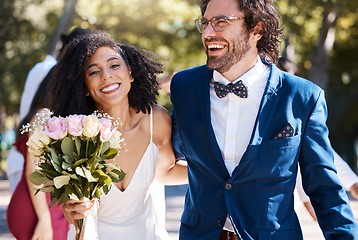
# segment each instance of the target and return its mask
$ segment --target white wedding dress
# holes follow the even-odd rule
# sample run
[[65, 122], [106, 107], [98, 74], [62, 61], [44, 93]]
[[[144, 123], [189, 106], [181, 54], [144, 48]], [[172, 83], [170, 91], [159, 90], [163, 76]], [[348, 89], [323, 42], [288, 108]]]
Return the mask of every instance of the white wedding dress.
[[152, 138], [153, 123], [151, 111], [150, 118], [150, 131], [151, 137], [150, 142], [127, 188], [122, 192], [116, 186], [112, 184], [111, 189], [107, 195], [102, 194], [100, 198], [100, 203], [97, 216], [98, 235], [100, 240], [111, 240], [115, 239], [126, 240], [168, 240], [169, 236], [165, 228], [165, 210], [164, 185], [153, 182], [155, 171], [156, 161], [159, 149], [155, 144]]

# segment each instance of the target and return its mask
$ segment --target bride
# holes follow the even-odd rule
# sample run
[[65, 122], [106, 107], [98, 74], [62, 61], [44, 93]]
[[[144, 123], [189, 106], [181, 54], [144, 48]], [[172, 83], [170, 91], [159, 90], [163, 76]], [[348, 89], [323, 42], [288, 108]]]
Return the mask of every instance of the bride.
[[[152, 188], [155, 182], [167, 184], [182, 184], [187, 183], [187, 170], [184, 164], [176, 162], [171, 143], [171, 119], [169, 113], [163, 108], [154, 104], [157, 95], [158, 85], [155, 74], [162, 72], [162, 65], [152, 60], [153, 54], [136, 48], [130, 45], [116, 43], [106, 32], [95, 32], [82, 37], [70, 43], [66, 52], [56, 67], [53, 80], [49, 87], [52, 97], [50, 105], [55, 115], [66, 116], [72, 114], [92, 114], [96, 109], [109, 114], [115, 118], [119, 118], [122, 123], [119, 128], [123, 135], [125, 142], [125, 150], [121, 150], [114, 160], [126, 174], [124, 180], [118, 183], [112, 183], [110, 193], [101, 196], [98, 214], [98, 233], [100, 239], [111, 239], [115, 236], [128, 240], [132, 239], [151, 240], [168, 239], [168, 235], [165, 229], [163, 215], [158, 214], [159, 204], [164, 202], [164, 195], [158, 200], [154, 201]], [[63, 207], [66, 218], [71, 224], [75, 224], [76, 220], [83, 219], [88, 213], [92, 203], [87, 198], [80, 201], [72, 200], [67, 201]]]

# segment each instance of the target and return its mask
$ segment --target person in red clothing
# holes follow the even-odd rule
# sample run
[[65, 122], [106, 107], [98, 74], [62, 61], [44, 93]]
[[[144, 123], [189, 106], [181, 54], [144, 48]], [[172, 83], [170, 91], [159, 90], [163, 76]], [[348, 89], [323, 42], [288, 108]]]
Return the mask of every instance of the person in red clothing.
[[[40, 240], [54, 239], [55, 240], [66, 240], [69, 226], [62, 212], [62, 206], [57, 207], [56, 205], [49, 208], [50, 198], [50, 193], [39, 192], [38, 194], [34, 195], [36, 186], [29, 181], [29, 175], [35, 170], [35, 166], [28, 152], [28, 148], [26, 143], [29, 137], [27, 133], [22, 135], [18, 134], [16, 141], [14, 145], [24, 158], [24, 166], [21, 179], [12, 196], [7, 211], [7, 222], [10, 231], [16, 239], [21, 240], [35, 239]], [[22, 122], [20, 126], [29, 122], [33, 119], [37, 112], [41, 111], [42, 108], [46, 107], [47, 99], [47, 85], [51, 78], [52, 69], [42, 82], [32, 102], [29, 112]]]
[[[28, 134], [21, 135], [18, 131], [16, 141], [13, 145], [24, 156], [24, 162], [22, 174], [20, 181], [15, 190], [11, 198], [7, 211], [7, 220], [9, 229], [16, 239], [31, 239], [44, 240], [46, 239], [63, 240], [67, 239], [69, 227], [67, 220], [63, 217], [62, 207], [53, 206], [49, 209], [50, 198], [50, 194], [39, 192], [36, 196], [34, 195], [36, 186], [29, 181], [30, 174], [35, 170], [35, 166], [27, 151], [27, 147], [26, 143], [28, 139]], [[33, 99], [27, 99], [31, 104], [29, 111], [21, 121], [20, 127], [32, 121], [37, 112], [46, 107], [48, 103], [48, 93], [47, 86], [51, 79], [52, 73], [54, 68], [52, 68], [41, 83]], [[68, 35], [61, 35], [63, 46], [60, 51], [59, 58], [63, 55], [68, 44], [74, 39], [81, 36], [92, 32], [88, 29], [76, 28]]]

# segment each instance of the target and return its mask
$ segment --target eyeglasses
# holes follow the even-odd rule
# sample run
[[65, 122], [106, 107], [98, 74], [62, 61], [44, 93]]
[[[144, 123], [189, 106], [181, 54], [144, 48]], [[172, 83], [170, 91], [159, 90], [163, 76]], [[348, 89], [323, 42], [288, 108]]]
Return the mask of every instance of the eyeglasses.
[[200, 18], [195, 20], [195, 24], [198, 31], [201, 33], [205, 30], [209, 23], [210, 21], [212, 27], [216, 32], [220, 32], [224, 31], [226, 26], [228, 25], [228, 21], [237, 20], [243, 20], [246, 18], [242, 17], [232, 17], [222, 16], [219, 16], [215, 17], [211, 18], [213, 19], [208, 20], [205, 18]]

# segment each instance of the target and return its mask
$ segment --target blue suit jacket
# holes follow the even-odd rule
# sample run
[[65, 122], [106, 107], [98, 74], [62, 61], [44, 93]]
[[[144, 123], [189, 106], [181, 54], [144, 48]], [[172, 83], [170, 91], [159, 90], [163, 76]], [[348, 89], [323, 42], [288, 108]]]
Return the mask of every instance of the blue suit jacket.
[[[181, 218], [180, 239], [188, 240], [193, 239], [218, 240], [228, 213], [230, 215], [237, 235], [243, 239], [286, 240], [303, 239], [301, 229], [294, 208], [293, 193], [299, 161], [305, 189], [317, 214], [319, 224], [326, 239], [358, 239], [358, 227], [353, 217], [346, 194], [337, 177], [333, 161], [333, 155], [328, 136], [326, 121], [327, 112], [323, 90], [307, 80], [280, 71], [275, 65], [270, 64], [271, 71], [248, 147], [239, 164], [235, 169], [231, 177], [226, 168], [212, 128], [209, 93], [209, 84], [213, 74], [205, 65], [180, 72], [174, 76], [171, 86], [171, 99], [173, 106], [173, 145], [177, 154], [185, 158], [188, 163], [189, 186], [185, 201], [184, 211]], [[273, 138], [288, 122], [295, 128], [294, 137], [277, 139]]]

